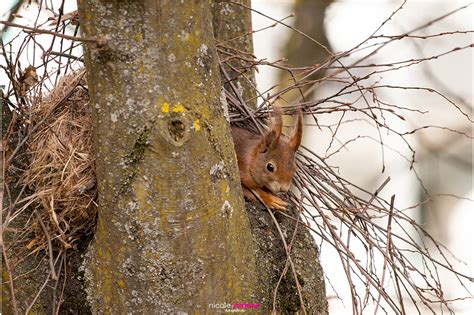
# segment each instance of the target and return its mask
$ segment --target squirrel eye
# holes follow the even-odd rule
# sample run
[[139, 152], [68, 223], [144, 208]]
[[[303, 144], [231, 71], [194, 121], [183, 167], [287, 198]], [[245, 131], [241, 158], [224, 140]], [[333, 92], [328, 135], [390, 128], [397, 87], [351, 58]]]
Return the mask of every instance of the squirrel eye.
[[270, 163], [267, 163], [266, 167], [268, 171], [273, 172], [274, 170], [274, 165]]

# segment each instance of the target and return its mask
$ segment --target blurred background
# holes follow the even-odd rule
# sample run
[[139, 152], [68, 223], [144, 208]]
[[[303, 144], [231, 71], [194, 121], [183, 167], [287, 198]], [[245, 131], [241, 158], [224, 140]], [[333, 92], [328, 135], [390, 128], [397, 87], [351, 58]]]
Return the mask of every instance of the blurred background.
[[[357, 136], [361, 136], [336, 154], [329, 156], [339, 146], [333, 144], [329, 149], [332, 133], [326, 128], [306, 127], [304, 144], [323, 156], [328, 156], [328, 163], [338, 168], [343, 178], [374, 192], [388, 175], [392, 178], [381, 194], [388, 199], [392, 194], [396, 194], [396, 206], [400, 209], [409, 208], [412, 217], [420, 221], [430, 233], [448, 247], [461, 261], [457, 267], [472, 274], [474, 263], [474, 219], [472, 167], [473, 157], [472, 139], [446, 130], [429, 128], [409, 136], [407, 140], [416, 152], [416, 162], [411, 170], [410, 151], [400, 138], [388, 133], [383, 134], [383, 141], [388, 149], [384, 150], [383, 162], [376, 129], [364, 119], [341, 125], [337, 133], [337, 139], [341, 144]], [[297, 0], [254, 0], [252, 4], [254, 9], [299, 29], [330, 49], [334, 53], [350, 50], [368, 38], [403, 2], [390, 0]], [[470, 48], [405, 68], [385, 73], [371, 79], [385, 85], [434, 88], [464, 109], [472, 117], [474, 55]], [[470, 6], [415, 33], [419, 36], [474, 29], [474, 13], [471, 1], [413, 0], [407, 2], [376, 34], [399, 35], [464, 6]], [[423, 116], [416, 112], [403, 112], [405, 121], [394, 119], [386, 123], [398, 130], [408, 130], [427, 125], [444, 126], [464, 132], [472, 138], [472, 124], [442, 97], [422, 91], [384, 88], [377, 91], [378, 97], [386, 102], [424, 111]], [[327, 51], [284, 25], [277, 26], [254, 34], [254, 47], [257, 58], [266, 58], [270, 61], [286, 58], [290, 64], [298, 67], [321, 63], [328, 57]], [[370, 57], [364, 64], [383, 64], [434, 56], [473, 43], [472, 33], [453, 34], [427, 39], [406, 39], [394, 42]], [[344, 272], [333, 249], [322, 243], [321, 253], [323, 268], [331, 284], [327, 286], [331, 314], [347, 314], [351, 312], [350, 294]], [[285, 79], [285, 73], [272, 67], [260, 67], [256, 77], [259, 90], [265, 91]], [[310, 97], [314, 99], [322, 99], [340, 88], [337, 84], [323, 83]], [[253, 28], [257, 30], [275, 23], [257, 12], [253, 12]], [[474, 305], [472, 301], [457, 302], [456, 314], [473, 314]], [[463, 291], [450, 276], [445, 278], [446, 291], [453, 296]], [[321, 115], [318, 119], [321, 125], [336, 124], [341, 117], [337, 115]], [[348, 65], [375, 50], [370, 48], [345, 58], [344, 62]], [[358, 77], [370, 73], [374, 68], [353, 70]], [[354, 98], [339, 98], [340, 101], [355, 102]], [[343, 118], [347, 121], [358, 119], [360, 115]], [[308, 125], [315, 122], [307, 120]]]
[[[472, 275], [474, 270], [474, 229], [472, 164], [473, 160], [472, 123], [462, 114], [466, 112], [472, 121], [474, 59], [472, 48], [446, 53], [473, 43], [474, 11], [469, 2], [452, 0], [410, 0], [377, 31], [377, 35], [394, 36], [403, 34], [464, 6], [469, 6], [414, 32], [417, 37], [394, 40], [380, 51], [370, 45], [341, 59], [347, 66], [365, 56], [369, 56], [364, 63], [375, 67], [351, 68], [352, 75], [359, 77], [380, 69], [379, 65], [390, 64], [392, 68], [397, 62], [427, 58], [424, 62], [414, 62], [409, 66], [371, 76], [364, 85], [384, 85], [376, 93], [379, 101], [412, 110], [400, 110], [405, 120], [387, 117], [387, 125], [401, 133], [408, 132], [404, 139], [390, 132], [384, 131], [380, 134], [371, 122], [357, 113], [319, 115], [317, 123], [307, 116], [304, 144], [326, 160], [329, 165], [336, 167], [340, 176], [369, 191], [375, 191], [387, 177], [392, 178], [381, 194], [387, 199], [396, 194], [396, 208], [403, 209], [422, 224], [436, 238], [447, 246], [459, 260], [456, 268]], [[286, 59], [285, 63], [294, 67], [301, 67], [323, 63], [330, 54], [348, 51], [366, 41], [404, 1], [380, 0], [252, 0], [253, 30], [266, 29], [254, 33], [254, 50], [257, 58], [272, 61]], [[327, 291], [331, 314], [348, 314], [352, 310], [350, 293], [346, 277], [333, 247], [318, 240], [321, 250], [322, 263], [327, 279]], [[43, 11], [44, 16], [38, 17], [36, 3], [20, 7], [21, 1], [2, 0], [0, 7], [1, 20], [8, 19], [23, 24], [47, 18], [48, 11]], [[276, 91], [284, 87], [289, 78], [285, 72], [269, 66], [260, 66], [256, 77], [258, 89], [262, 91]], [[309, 92], [307, 100], [323, 99], [341, 89], [341, 83], [328, 81]], [[451, 275], [444, 282], [448, 296], [467, 295]], [[473, 301], [466, 300], [455, 303], [456, 314], [472, 314], [474, 307]], [[8, 28], [2, 35], [3, 42], [7, 42], [19, 34], [18, 29]], [[337, 101], [355, 104], [364, 101], [353, 95], [339, 97]], [[30, 56], [40, 55], [31, 51], [21, 68], [40, 62]], [[75, 1], [65, 1], [64, 13], [75, 9]], [[294, 31], [293, 26], [318, 41], [318, 45]], [[424, 87], [436, 90], [442, 95], [423, 89], [406, 89], [389, 87]], [[297, 94], [287, 93], [284, 100], [289, 103], [297, 99]], [[0, 71], [0, 85], [8, 85], [8, 78]], [[376, 37], [369, 42], [375, 44], [388, 38]], [[323, 78], [324, 73], [316, 72], [311, 79]], [[262, 14], [287, 24], [287, 26], [276, 23]], [[416, 151], [416, 162], [412, 164], [412, 150]], [[431, 34], [444, 34], [436, 37], [421, 38]], [[10, 12], [16, 12], [22, 19], [13, 17]], [[72, 54], [81, 47], [71, 47]], [[345, 121], [334, 131], [335, 127], [341, 120]], [[51, 1], [51, 6], [62, 1]]]

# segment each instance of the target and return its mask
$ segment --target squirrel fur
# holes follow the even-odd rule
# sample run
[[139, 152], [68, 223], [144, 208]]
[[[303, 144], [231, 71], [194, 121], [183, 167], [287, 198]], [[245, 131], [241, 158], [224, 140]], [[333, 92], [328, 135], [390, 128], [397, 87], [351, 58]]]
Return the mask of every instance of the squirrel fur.
[[303, 128], [303, 119], [301, 111], [298, 111], [295, 129], [292, 136], [289, 138], [282, 134], [282, 114], [280, 109], [274, 111], [275, 115], [275, 121], [264, 135], [257, 135], [245, 129], [237, 127], [232, 127], [232, 135], [237, 156], [239, 171], [244, 197], [250, 201], [256, 201], [257, 199], [254, 194], [258, 195], [263, 202], [270, 208], [280, 210], [285, 210], [287, 203], [276, 195], [281, 192], [286, 192], [289, 190], [294, 173], [296, 169], [295, 158], [295, 154], [301, 143]]

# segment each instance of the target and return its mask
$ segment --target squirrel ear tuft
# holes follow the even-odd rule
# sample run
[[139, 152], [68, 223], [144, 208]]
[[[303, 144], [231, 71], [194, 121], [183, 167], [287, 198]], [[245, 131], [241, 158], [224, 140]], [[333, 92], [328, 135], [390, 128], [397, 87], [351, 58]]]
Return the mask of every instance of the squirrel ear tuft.
[[264, 153], [274, 148], [275, 148], [278, 143], [279, 139], [279, 136], [275, 130], [271, 130], [266, 134], [264, 135], [260, 144], [260, 152]]
[[291, 148], [296, 152], [298, 149], [301, 143], [303, 130], [303, 117], [301, 109], [297, 109], [297, 119], [294, 133], [289, 143]]
[[275, 132], [277, 136], [277, 144], [280, 137], [282, 130], [283, 125], [282, 118], [282, 112], [281, 108], [277, 107], [275, 107], [274, 110], [274, 114], [275, 120], [271, 127], [271, 130]]
[[264, 136], [262, 140], [261, 147], [261, 152], [266, 152], [273, 149], [277, 146], [280, 139], [283, 124], [282, 121], [282, 111], [277, 106], [274, 110], [274, 114], [275, 120], [273, 124], [271, 125], [270, 129]]

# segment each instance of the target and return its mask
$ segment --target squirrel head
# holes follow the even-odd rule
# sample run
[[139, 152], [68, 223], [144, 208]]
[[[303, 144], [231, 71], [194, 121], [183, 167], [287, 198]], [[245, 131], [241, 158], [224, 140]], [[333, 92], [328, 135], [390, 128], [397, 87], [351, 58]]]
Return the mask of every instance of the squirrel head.
[[295, 129], [292, 136], [288, 138], [282, 134], [282, 111], [279, 109], [275, 111], [275, 121], [267, 132], [262, 138], [258, 146], [258, 150], [255, 157], [255, 166], [251, 171], [251, 176], [259, 186], [265, 188], [273, 193], [286, 192], [289, 190], [294, 173], [296, 169], [295, 158], [295, 154], [301, 143], [303, 127], [303, 119], [301, 111], [298, 110]]

